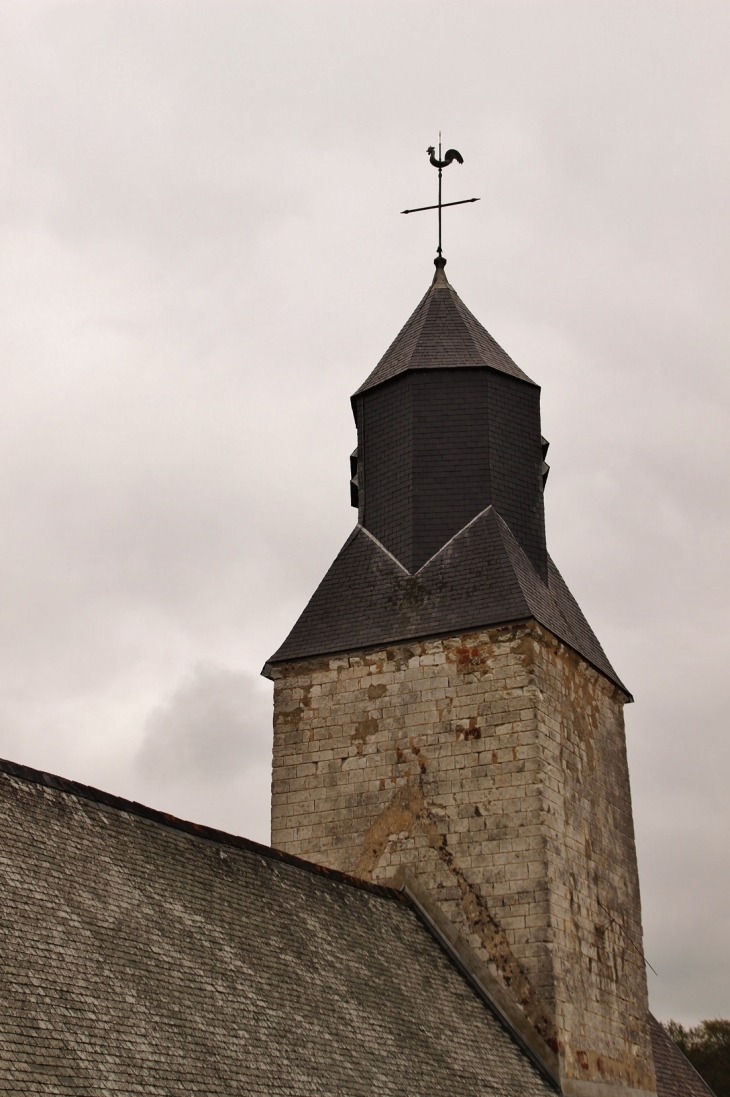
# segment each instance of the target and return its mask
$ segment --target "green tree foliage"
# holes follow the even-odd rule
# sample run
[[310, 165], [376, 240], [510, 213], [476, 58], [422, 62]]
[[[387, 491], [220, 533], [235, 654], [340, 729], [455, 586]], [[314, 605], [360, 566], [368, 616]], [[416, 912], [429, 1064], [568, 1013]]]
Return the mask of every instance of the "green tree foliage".
[[685, 1029], [681, 1024], [671, 1020], [664, 1025], [666, 1031], [718, 1097], [730, 1097], [730, 1020], [717, 1019], [702, 1021], [697, 1027]]

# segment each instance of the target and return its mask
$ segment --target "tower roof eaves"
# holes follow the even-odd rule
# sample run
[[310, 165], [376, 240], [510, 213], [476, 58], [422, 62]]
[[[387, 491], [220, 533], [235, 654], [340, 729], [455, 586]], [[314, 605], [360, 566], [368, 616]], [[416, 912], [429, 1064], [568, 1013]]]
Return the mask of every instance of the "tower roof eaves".
[[270, 658], [267, 665], [431, 637], [451, 635], [467, 630], [535, 619], [622, 690], [630, 701], [632, 696], [614, 670], [598, 640], [552, 560], [548, 557], [548, 583], [543, 582], [501, 515], [490, 505], [452, 538], [415, 574], [410, 574], [380, 542], [360, 525], [356, 526], [281, 647]]

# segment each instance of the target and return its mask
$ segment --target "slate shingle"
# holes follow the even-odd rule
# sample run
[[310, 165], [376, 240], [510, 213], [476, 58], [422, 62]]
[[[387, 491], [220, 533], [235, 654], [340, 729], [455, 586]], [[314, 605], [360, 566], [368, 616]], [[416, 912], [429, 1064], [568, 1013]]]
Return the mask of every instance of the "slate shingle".
[[0, 893], [3, 902], [0, 923], [0, 1091], [16, 1094], [168, 1097], [172, 1094], [328, 1097], [471, 1097], [543, 1097], [553, 1091], [419, 921], [412, 907], [390, 889], [361, 885], [251, 843], [170, 819], [136, 805], [8, 763], [0, 763]]
[[499, 509], [543, 578], [547, 573], [543, 493], [539, 390], [503, 373], [481, 367], [410, 371], [357, 397], [359, 521], [412, 572], [417, 570], [447, 541], [491, 503]]
[[650, 1012], [649, 1019], [653, 1055], [655, 1066], [658, 1097], [714, 1097], [714, 1093], [652, 1014]]

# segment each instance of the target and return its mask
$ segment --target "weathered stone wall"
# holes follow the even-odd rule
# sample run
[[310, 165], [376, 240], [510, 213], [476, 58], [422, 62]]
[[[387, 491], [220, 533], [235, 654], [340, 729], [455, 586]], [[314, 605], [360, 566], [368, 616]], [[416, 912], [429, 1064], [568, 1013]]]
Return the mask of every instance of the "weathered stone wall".
[[653, 1091], [639, 897], [622, 714], [624, 697], [616, 687], [534, 622], [436, 640], [274, 667], [275, 715], [272, 844], [288, 851], [363, 877], [384, 880], [404, 863], [417, 875], [517, 1000], [541, 1034], [560, 1051], [568, 1091], [591, 1093], [595, 1082]]

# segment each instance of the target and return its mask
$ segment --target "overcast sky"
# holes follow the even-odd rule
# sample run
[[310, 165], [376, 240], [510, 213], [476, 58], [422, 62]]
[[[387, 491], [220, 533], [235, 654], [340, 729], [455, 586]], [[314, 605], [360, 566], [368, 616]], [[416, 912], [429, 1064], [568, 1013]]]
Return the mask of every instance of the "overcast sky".
[[619, 673], [636, 695], [627, 723], [648, 954], [654, 1012], [687, 1022], [730, 1013], [729, 584], [730, 6], [723, 2], [371, 2], [0, 0], [1, 317], [0, 322], [0, 584], [0, 754], [267, 842], [271, 685], [259, 677], [352, 527], [347, 460], [356, 438], [348, 402], [431, 282], [435, 237], [433, 215], [400, 217], [398, 210], [434, 201], [435, 174], [424, 152], [441, 130], [466, 160], [445, 174], [446, 198], [482, 198], [444, 215], [447, 274], [468, 306], [543, 391], [543, 432], [551, 442], [547, 510], [549, 547]]

